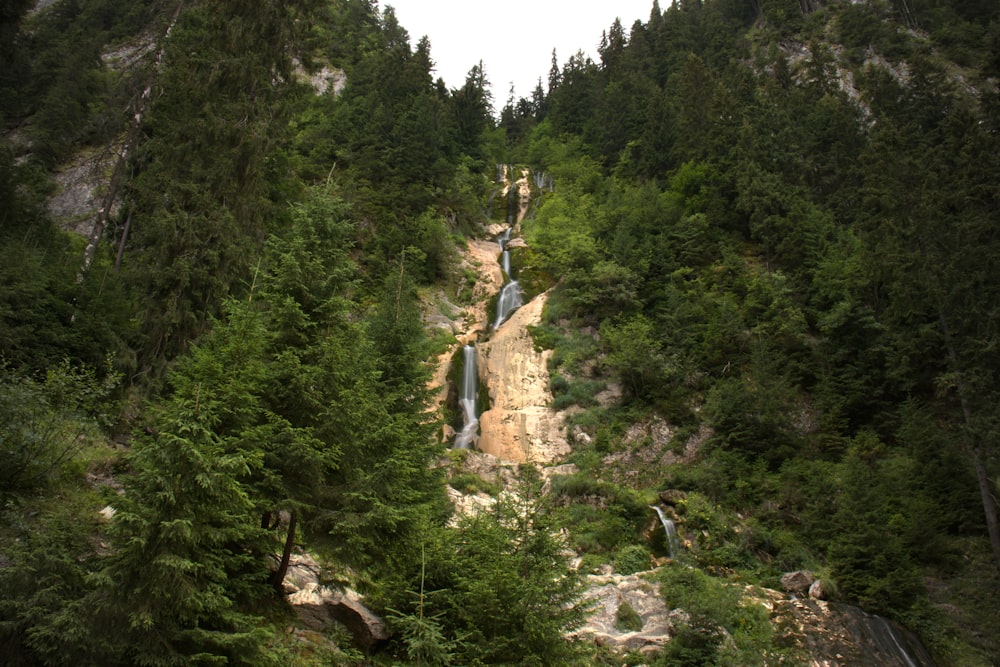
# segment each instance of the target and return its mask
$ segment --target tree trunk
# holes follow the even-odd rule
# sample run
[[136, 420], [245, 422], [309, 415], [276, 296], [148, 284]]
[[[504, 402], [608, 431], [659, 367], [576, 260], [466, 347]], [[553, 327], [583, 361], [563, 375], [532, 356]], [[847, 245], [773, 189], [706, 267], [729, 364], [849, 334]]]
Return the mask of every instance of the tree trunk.
[[121, 263], [123, 256], [132, 219], [132, 212], [130, 208], [127, 216], [121, 236], [114, 266], [116, 272], [120, 270]]
[[[151, 100], [153, 87], [164, 57], [167, 40], [180, 15], [184, 2], [179, 2], [164, 34], [152, 68], [151, 79], [136, 102], [132, 122], [118, 155], [107, 190], [92, 227], [84, 253], [83, 263], [77, 275], [77, 282], [82, 283], [91, 266], [110, 214], [118, 195], [119, 190], [125, 174], [125, 168], [130, 154], [138, 141], [141, 122]], [[116, 262], [116, 270], [120, 263], [124, 240]]]
[[951, 366], [956, 378], [956, 387], [963, 416], [965, 430], [971, 445], [971, 451], [985, 517], [987, 529], [996, 565], [1000, 570], [1000, 523], [997, 512], [996, 499], [993, 495], [986, 465], [984, 448], [973, 424], [972, 413], [967, 400], [967, 392], [957, 353], [952, 340], [951, 333], [943, 308], [939, 307], [938, 311], [940, 324]]
[[297, 522], [297, 514], [294, 510], [289, 513], [289, 519], [287, 533], [281, 558], [277, 569], [273, 572], [270, 583], [279, 596], [283, 594], [283, 581], [287, 573], [292, 549], [294, 545]]

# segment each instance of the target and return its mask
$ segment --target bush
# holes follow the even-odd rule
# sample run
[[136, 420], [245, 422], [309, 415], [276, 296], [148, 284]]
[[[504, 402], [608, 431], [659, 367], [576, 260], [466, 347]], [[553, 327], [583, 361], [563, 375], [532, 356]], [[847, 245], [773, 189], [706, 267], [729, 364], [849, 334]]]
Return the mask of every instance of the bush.
[[[689, 613], [690, 622], [680, 628], [668, 647], [655, 664], [671, 665], [737, 664], [742, 665], [777, 664], [777, 650], [773, 643], [773, 634], [767, 610], [761, 605], [743, 599], [742, 587], [731, 585], [710, 576], [699, 570], [687, 567], [670, 566], [658, 570], [657, 577], [664, 597], [672, 608], [680, 608]], [[733, 639], [732, 643], [721, 641], [727, 632]]]
[[451, 487], [463, 494], [485, 493], [492, 496], [496, 496], [500, 492], [500, 488], [498, 484], [484, 480], [478, 475], [474, 473], [459, 473], [451, 477], [448, 482]]
[[617, 630], [624, 632], [640, 632], [644, 626], [641, 618], [634, 608], [626, 601], [622, 601], [616, 612], [616, 617], [615, 626]]
[[633, 574], [637, 572], [645, 571], [650, 568], [650, 555], [647, 549], [641, 545], [630, 545], [621, 549], [615, 556], [613, 564], [616, 572], [625, 575]]

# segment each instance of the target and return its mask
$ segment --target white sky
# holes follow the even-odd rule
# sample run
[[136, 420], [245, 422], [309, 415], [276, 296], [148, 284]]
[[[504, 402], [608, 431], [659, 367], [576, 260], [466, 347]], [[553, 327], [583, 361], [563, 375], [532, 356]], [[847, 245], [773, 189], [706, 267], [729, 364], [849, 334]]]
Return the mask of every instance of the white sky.
[[[627, 36], [635, 19], [647, 23], [654, 0], [530, 0], [518, 2], [502, 2], [483, 0], [380, 0], [379, 7], [393, 6], [400, 25], [409, 33], [411, 46], [415, 47], [421, 36], [428, 36], [431, 46], [431, 56], [436, 68], [432, 76], [442, 78], [450, 89], [462, 87], [469, 70], [481, 60], [491, 83], [495, 107], [499, 111], [507, 101], [511, 81], [514, 82], [516, 98], [529, 97], [540, 76], [545, 90], [554, 47], [560, 67], [580, 49], [598, 63], [597, 47], [603, 34], [618, 16]], [[661, 8], [670, 5], [661, 0]]]

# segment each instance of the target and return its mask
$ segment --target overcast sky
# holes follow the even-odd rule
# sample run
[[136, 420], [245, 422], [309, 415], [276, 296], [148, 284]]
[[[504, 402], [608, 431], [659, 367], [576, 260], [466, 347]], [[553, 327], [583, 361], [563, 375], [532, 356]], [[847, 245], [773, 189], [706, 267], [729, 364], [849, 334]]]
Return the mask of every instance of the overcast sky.
[[[580, 49], [598, 63], [597, 49], [603, 31], [609, 28], [616, 17], [621, 19], [626, 35], [637, 18], [647, 23], [654, 0], [524, 0], [517, 2], [502, 2], [482, 0], [380, 0], [379, 7], [393, 6], [399, 23], [407, 30], [413, 47], [424, 34], [430, 39], [432, 59], [437, 67], [434, 76], [443, 78], [449, 88], [461, 88], [469, 70], [481, 60], [491, 83], [495, 107], [499, 110], [507, 101], [510, 84], [513, 80], [517, 97], [529, 97], [540, 76], [545, 88], [551, 63], [551, 53], [555, 47], [560, 67]], [[670, 3], [661, 1], [661, 8]]]

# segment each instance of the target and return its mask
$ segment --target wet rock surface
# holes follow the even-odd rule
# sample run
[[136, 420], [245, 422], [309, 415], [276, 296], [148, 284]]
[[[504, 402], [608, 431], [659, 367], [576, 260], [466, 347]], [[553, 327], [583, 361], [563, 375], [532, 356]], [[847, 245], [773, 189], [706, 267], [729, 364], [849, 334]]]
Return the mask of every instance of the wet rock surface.
[[563, 428], [563, 418], [549, 408], [552, 399], [547, 362], [552, 351], [536, 349], [527, 327], [539, 324], [546, 299], [545, 293], [518, 309], [493, 335], [490, 340], [478, 346], [480, 379], [489, 389], [491, 409], [481, 414], [479, 448], [485, 452], [509, 461], [543, 463], [558, 461], [570, 451]]

